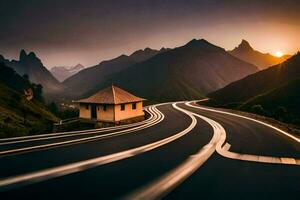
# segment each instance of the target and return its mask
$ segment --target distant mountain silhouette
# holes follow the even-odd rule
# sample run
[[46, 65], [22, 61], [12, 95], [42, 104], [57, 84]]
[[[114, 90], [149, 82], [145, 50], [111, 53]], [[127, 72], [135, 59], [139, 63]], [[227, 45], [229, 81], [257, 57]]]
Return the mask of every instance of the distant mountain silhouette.
[[[85, 73], [86, 77], [72, 76], [66, 82], [76, 78], [77, 84], [73, 85], [69, 83], [70, 94], [74, 94], [74, 91], [82, 91], [83, 96], [87, 96], [112, 83], [116, 84], [138, 95], [153, 101], [162, 101], [199, 98], [211, 91], [215, 90], [258, 70], [255, 66], [245, 62], [227, 53], [225, 50], [210, 43], [205, 40], [196, 40], [194, 39], [183, 46], [160, 53], [142, 62], [134, 63], [130, 57], [121, 57], [128, 62], [120, 66], [120, 62], [115, 65], [118, 70], [105, 77], [100, 71], [96, 72], [95, 71], [89, 72], [89, 69], [81, 71], [78, 75]], [[106, 67], [102, 64], [103, 74], [112, 67]], [[81, 86], [84, 79], [89, 85]], [[108, 62], [115, 62], [122, 58], [118, 58]], [[90, 76], [96, 76], [90, 83]]]
[[62, 66], [57, 66], [50, 69], [50, 71], [55, 78], [59, 81], [61, 82], [73, 75], [77, 73], [85, 68], [83, 65], [79, 64], [78, 64], [75, 66], [68, 67]]
[[22, 75], [27, 74], [29, 77], [30, 81], [35, 83], [40, 84], [43, 86], [45, 93], [52, 93], [56, 92], [61, 89], [61, 85], [53, 76], [42, 63], [40, 59], [34, 54], [36, 53], [31, 52], [28, 54], [24, 51], [26, 50], [21, 50], [19, 58], [19, 60], [13, 60], [9, 61], [9, 60], [3, 58], [3, 56], [0, 57], [0, 61], [1, 63], [1, 59], [4, 64], [14, 69], [18, 74]]
[[78, 97], [82, 95], [88, 91], [94, 88], [100, 82], [104, 82], [108, 80], [112, 75], [121, 71], [135, 64], [146, 60], [160, 53], [168, 51], [169, 49], [162, 48], [161, 50], [155, 50], [148, 48], [143, 49], [145, 50], [140, 50], [136, 51], [130, 55], [122, 55], [118, 57], [111, 60], [104, 61], [95, 66], [87, 68], [72, 76], [67, 79], [63, 82], [64, 86], [68, 89], [67, 92], [72, 96]]
[[255, 65], [260, 69], [264, 69], [270, 66], [278, 64], [284, 61], [290, 57], [290, 55], [285, 55], [281, 57], [276, 57], [271, 55], [267, 53], [262, 53], [256, 50], [251, 47], [248, 41], [244, 40], [242, 40], [238, 47], [235, 48], [231, 51], [227, 51], [231, 54], [245, 61]]
[[259, 95], [261, 95], [282, 86], [282, 85], [286, 84], [290, 81], [300, 78], [300, 53], [298, 53], [282, 63], [253, 74], [246, 77], [230, 84], [225, 87], [210, 94], [208, 96], [222, 103], [244, 102]]

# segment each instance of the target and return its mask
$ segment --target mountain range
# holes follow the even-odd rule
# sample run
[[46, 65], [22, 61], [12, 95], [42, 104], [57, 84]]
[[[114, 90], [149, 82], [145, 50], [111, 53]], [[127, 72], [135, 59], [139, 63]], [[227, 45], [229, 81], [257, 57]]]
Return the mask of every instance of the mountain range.
[[55, 78], [59, 81], [62, 82], [66, 79], [72, 76], [85, 68], [83, 65], [79, 64], [77, 64], [77, 65], [69, 67], [65, 66], [60, 66], [52, 67], [50, 70], [50, 71]]
[[284, 55], [280, 57], [275, 57], [268, 53], [262, 53], [252, 48], [248, 41], [244, 40], [242, 40], [242, 42], [237, 47], [230, 51], [227, 51], [231, 54], [235, 56], [240, 59], [255, 65], [261, 70], [266, 68], [280, 63], [284, 61], [290, 57], [290, 55]]
[[124, 70], [131, 66], [135, 64], [146, 60], [156, 55], [164, 52], [169, 51], [169, 49], [163, 48], [159, 50], [149, 49], [151, 48], [145, 48], [144, 50], [140, 50], [136, 51], [130, 55], [122, 55], [116, 58], [102, 62], [97, 65], [85, 69], [65, 80], [63, 83], [66, 89], [66, 93], [75, 98], [83, 95], [94, 88], [101, 83], [103, 83], [108, 80], [112, 75]]
[[140, 57], [145, 59], [137, 59], [132, 57], [135, 53], [129, 56], [121, 56], [112, 60], [103, 62], [96, 66], [81, 71], [63, 82], [67, 89], [66, 93], [75, 98], [91, 95], [98, 90], [111, 84], [115, 84], [138, 95], [153, 101], [163, 101], [189, 99], [194, 99], [202, 97], [208, 93], [223, 87], [233, 81], [238, 80], [248, 75], [258, 71], [257, 67], [241, 60], [233, 56], [221, 48], [210, 43], [203, 39], [199, 40], [194, 39], [183, 46], [176, 48], [167, 50], [163, 49], [153, 54], [146, 54], [150, 56], [144, 56], [145, 51], [139, 51]]
[[58, 81], [47, 69], [36, 55], [34, 52], [30, 52], [28, 55], [25, 50], [21, 50], [19, 58], [19, 60], [12, 60], [10, 61], [2, 56], [0, 56], [0, 63], [2, 62], [3, 63], [7, 66], [13, 68], [18, 74], [23, 75], [28, 75], [30, 81], [42, 85], [46, 94], [51, 94], [56, 93], [63, 88], [62, 87], [62, 86]]

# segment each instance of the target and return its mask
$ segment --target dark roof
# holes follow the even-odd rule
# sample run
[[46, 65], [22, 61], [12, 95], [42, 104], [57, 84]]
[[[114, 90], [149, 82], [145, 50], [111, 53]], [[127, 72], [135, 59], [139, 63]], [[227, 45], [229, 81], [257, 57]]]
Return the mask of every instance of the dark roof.
[[145, 99], [135, 96], [124, 90], [115, 86], [112, 86], [108, 87], [87, 98], [79, 100], [76, 102], [83, 103], [88, 103], [107, 104], [120, 104], [124, 103], [137, 102], [145, 100]]

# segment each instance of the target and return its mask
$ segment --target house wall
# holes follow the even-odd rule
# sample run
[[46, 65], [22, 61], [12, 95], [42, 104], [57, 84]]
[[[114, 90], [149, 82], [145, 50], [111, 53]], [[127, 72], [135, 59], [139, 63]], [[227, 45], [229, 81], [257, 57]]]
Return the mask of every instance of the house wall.
[[106, 111], [104, 111], [104, 105], [97, 105], [97, 120], [102, 121], [109, 122], [113, 122], [114, 120], [114, 105], [106, 105]]
[[132, 107], [132, 103], [125, 104], [125, 110], [122, 111], [121, 108], [121, 104], [115, 105], [115, 121], [120, 121], [126, 119], [142, 116], [144, 116], [144, 113], [142, 109], [142, 102], [137, 102], [136, 105], [136, 109], [133, 110]]
[[[142, 109], [142, 102], [137, 102], [136, 105], [136, 109], [132, 109], [132, 103], [125, 104], [125, 110], [121, 111], [121, 106], [120, 104], [116, 105], [106, 105], [106, 111], [104, 111], [104, 105], [100, 104], [96, 106], [97, 114], [97, 120], [105, 122], [110, 122], [119, 121], [136, 117], [144, 116], [144, 113]], [[91, 105], [87, 104], [83, 104], [81, 103], [79, 109], [80, 107], [80, 115], [79, 113], [80, 118], [89, 119], [91, 119]], [[88, 109], [86, 109], [86, 105], [88, 105]]]
[[86, 109], [86, 105], [88, 104], [84, 104], [80, 103], [79, 110], [80, 111], [79, 114], [80, 112], [79, 116], [80, 118], [89, 119], [91, 118], [91, 107], [92, 106], [88, 105], [88, 109]]

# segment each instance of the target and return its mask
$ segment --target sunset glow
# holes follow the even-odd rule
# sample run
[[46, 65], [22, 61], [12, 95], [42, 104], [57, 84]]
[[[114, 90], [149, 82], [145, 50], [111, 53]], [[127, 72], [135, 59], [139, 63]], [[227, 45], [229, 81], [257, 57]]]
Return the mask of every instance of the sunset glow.
[[283, 55], [284, 54], [280, 51], [276, 51], [275, 54], [276, 57], [282, 57]]

